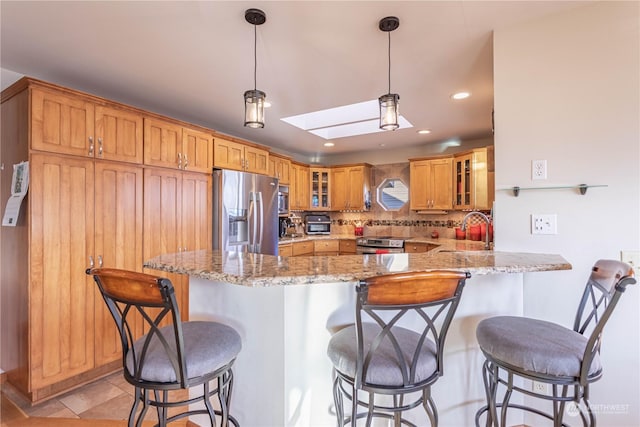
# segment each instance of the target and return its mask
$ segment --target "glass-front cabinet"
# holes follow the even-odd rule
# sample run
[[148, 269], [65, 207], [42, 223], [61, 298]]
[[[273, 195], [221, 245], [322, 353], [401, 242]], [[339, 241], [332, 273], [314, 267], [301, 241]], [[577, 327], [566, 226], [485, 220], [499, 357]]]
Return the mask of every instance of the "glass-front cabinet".
[[472, 200], [471, 199], [471, 191], [472, 177], [471, 173], [472, 163], [472, 157], [471, 153], [466, 155], [454, 158], [454, 207], [457, 209], [471, 209]]
[[465, 153], [460, 153], [454, 156], [453, 163], [453, 194], [454, 209], [461, 210], [491, 210], [494, 199], [494, 153], [493, 146], [477, 148]]
[[330, 168], [312, 168], [310, 170], [310, 210], [327, 210], [331, 208], [330, 191]]

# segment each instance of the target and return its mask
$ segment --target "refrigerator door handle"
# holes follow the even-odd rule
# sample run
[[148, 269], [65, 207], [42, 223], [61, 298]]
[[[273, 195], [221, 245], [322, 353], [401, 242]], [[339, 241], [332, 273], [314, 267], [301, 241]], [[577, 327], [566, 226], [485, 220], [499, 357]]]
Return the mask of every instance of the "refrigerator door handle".
[[262, 192], [257, 192], [256, 195], [257, 206], [259, 210], [259, 217], [256, 222], [259, 222], [259, 232], [257, 233], [257, 237], [255, 242], [255, 246], [256, 252], [260, 252], [261, 247], [262, 243], [264, 226], [264, 206], [263, 201]]
[[258, 215], [257, 211], [259, 202], [258, 193], [254, 192], [249, 192], [249, 217], [252, 224], [249, 234], [249, 252], [256, 252], [256, 238], [258, 223]]

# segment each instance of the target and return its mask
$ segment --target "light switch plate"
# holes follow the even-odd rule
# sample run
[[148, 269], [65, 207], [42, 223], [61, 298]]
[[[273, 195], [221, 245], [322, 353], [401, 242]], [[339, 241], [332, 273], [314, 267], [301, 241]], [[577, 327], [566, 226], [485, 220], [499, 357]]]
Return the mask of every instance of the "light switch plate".
[[531, 214], [531, 234], [557, 234], [557, 214]]

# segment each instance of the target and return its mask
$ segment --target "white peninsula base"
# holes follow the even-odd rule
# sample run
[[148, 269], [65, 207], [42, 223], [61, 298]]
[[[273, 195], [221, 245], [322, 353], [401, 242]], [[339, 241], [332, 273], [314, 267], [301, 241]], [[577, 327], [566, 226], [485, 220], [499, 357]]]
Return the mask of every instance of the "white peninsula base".
[[[234, 366], [235, 379], [231, 405], [231, 411], [242, 427], [275, 426], [336, 426], [336, 418], [329, 410], [333, 404], [331, 364], [326, 354], [330, 333], [326, 327], [348, 322], [354, 317], [355, 303], [354, 283], [335, 283], [264, 287], [252, 287], [207, 280], [191, 276], [190, 281], [190, 320], [216, 320], [230, 325], [237, 329], [243, 339], [243, 347]], [[481, 367], [484, 359], [477, 346], [475, 335], [476, 325], [484, 318], [500, 314], [523, 315], [523, 273], [475, 275], [467, 281], [457, 313], [450, 329], [445, 348], [445, 374], [431, 389], [440, 415], [439, 425], [447, 427], [473, 426], [476, 411], [486, 402], [481, 374]], [[418, 407], [412, 415], [418, 425], [425, 425], [424, 412]], [[508, 423], [514, 425], [522, 423], [522, 419], [515, 418]], [[209, 425], [205, 418], [199, 425]]]

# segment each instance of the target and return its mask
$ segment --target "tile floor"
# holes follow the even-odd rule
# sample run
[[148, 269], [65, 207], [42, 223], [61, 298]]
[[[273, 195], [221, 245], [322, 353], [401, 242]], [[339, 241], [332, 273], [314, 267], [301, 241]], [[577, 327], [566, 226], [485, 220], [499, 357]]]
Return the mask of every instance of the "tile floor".
[[[30, 417], [65, 418], [96, 419], [127, 420], [130, 408], [133, 401], [134, 388], [124, 380], [122, 373], [119, 371], [108, 376], [72, 391], [36, 405], [32, 406], [24, 399], [5, 387], [3, 391], [24, 413]], [[145, 419], [152, 419], [155, 414], [150, 411]]]

